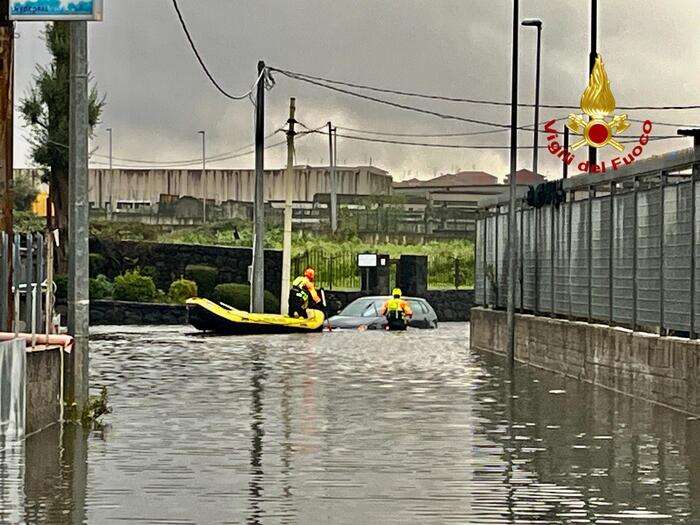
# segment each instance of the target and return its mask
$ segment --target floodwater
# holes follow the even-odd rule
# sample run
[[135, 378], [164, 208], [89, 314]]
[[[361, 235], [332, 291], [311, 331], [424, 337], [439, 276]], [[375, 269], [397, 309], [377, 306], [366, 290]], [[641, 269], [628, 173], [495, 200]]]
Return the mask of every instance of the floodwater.
[[85, 436], [73, 427], [50, 429], [0, 453], [0, 521], [38, 523], [351, 523], [700, 523], [700, 423], [671, 411], [545, 372], [518, 366], [512, 382], [500, 357], [474, 353], [468, 349], [469, 325], [442, 325], [438, 331], [415, 331], [402, 334], [377, 332], [337, 332], [299, 336], [218, 338], [194, 335], [190, 328], [103, 328], [93, 331], [91, 373], [95, 388], [107, 385], [114, 411], [105, 430]]

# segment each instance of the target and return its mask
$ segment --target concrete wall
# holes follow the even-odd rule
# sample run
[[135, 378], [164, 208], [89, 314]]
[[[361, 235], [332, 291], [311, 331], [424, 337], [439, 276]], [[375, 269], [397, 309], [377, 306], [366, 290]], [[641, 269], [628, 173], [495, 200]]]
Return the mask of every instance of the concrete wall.
[[60, 348], [32, 351], [28, 348], [26, 359], [26, 377], [27, 381], [26, 388], [26, 434], [30, 434], [46, 427], [58, 421], [60, 417]]
[[[700, 417], [700, 342], [676, 337], [662, 337], [652, 334], [631, 331], [623, 328], [525, 315], [516, 315], [516, 358], [520, 361], [653, 402], [662, 404]], [[471, 312], [471, 349], [505, 354], [506, 350], [506, 312], [474, 307]]]
[[[91, 169], [89, 173], [89, 200], [94, 203], [111, 201], [113, 211], [118, 200], [146, 201], [156, 205], [162, 194], [203, 198], [205, 186], [207, 198], [212, 199], [218, 204], [228, 200], [252, 202], [254, 198], [254, 170], [207, 170], [206, 179], [203, 179], [201, 170], [133, 169], [115, 169], [111, 171], [103, 169]], [[388, 173], [378, 168], [369, 166], [341, 167], [337, 168], [338, 193], [353, 195], [387, 195], [391, 193], [392, 180]], [[328, 167], [295, 167], [293, 187], [295, 201], [312, 201], [317, 193], [330, 193], [330, 179]], [[265, 200], [284, 201], [284, 170], [265, 170]], [[100, 186], [102, 190], [102, 199], [100, 200]]]

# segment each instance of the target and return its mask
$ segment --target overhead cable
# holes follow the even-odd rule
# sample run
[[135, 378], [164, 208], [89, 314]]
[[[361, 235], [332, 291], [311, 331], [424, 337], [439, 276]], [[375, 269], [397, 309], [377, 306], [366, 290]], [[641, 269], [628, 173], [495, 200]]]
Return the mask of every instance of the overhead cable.
[[[511, 106], [511, 102], [455, 97], [383, 88], [365, 84], [342, 81], [276, 68], [269, 68], [287, 76], [301, 80], [311, 81], [312, 80], [332, 84], [389, 94], [443, 101], [507, 107]], [[624, 110], [679, 110], [700, 109], [700, 105], [671, 105], [653, 106], [618, 106], [617, 109]], [[540, 104], [540, 108], [555, 109], [580, 109], [580, 105], [546, 104]], [[519, 103], [518, 107], [534, 107], [534, 104], [524, 103]]]
[[243, 100], [251, 97], [255, 88], [260, 81], [266, 82], [266, 86], [269, 90], [271, 86], [271, 79], [268, 74], [266, 69], [262, 70], [255, 81], [247, 92], [239, 95], [232, 94], [225, 90], [214, 77], [209, 70], [197, 48], [189, 31], [185, 20], [178, 5], [177, 0], [172, 0], [176, 12], [183, 30], [186, 36], [192, 50], [205, 74], [217, 90], [224, 96], [232, 100]]

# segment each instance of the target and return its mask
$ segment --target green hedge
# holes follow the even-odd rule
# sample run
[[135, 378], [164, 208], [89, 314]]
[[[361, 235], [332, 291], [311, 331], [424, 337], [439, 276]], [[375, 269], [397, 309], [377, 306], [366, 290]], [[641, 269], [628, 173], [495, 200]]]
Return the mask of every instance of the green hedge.
[[55, 293], [55, 297], [58, 299], [67, 299], [68, 287], [68, 276], [59, 274], [54, 276], [54, 283], [56, 288]]
[[193, 264], [185, 267], [185, 277], [190, 280], [195, 282], [197, 286], [198, 292], [201, 297], [211, 297], [218, 282], [218, 270], [212, 266]]
[[156, 296], [157, 290], [152, 278], [143, 275], [137, 270], [124, 272], [126, 273], [117, 277], [114, 282], [113, 297], [116, 300], [142, 302], [151, 302]]
[[105, 274], [106, 259], [102, 254], [96, 253], [89, 253], [89, 273], [91, 277], [97, 278], [101, 274]]
[[90, 278], [89, 283], [89, 291], [90, 299], [97, 300], [111, 297], [113, 292], [113, 285], [105, 275], [100, 274], [95, 278]]
[[[248, 311], [250, 306], [250, 287], [248, 284], [226, 283], [215, 287], [213, 295], [214, 300], [218, 302], [222, 302], [237, 309]], [[264, 298], [264, 309], [266, 313], [279, 313], [280, 309], [279, 301], [270, 291], [265, 291]]]
[[198, 291], [197, 284], [193, 281], [185, 279], [180, 279], [171, 283], [169, 290], [169, 296], [172, 302], [179, 304], [184, 304], [188, 298], [197, 297]]

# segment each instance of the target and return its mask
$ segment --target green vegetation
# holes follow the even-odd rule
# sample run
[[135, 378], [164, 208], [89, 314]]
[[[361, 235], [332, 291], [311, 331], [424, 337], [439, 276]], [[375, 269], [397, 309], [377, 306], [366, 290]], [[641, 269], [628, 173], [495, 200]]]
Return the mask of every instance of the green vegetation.
[[198, 288], [196, 282], [182, 278], [171, 283], [169, 290], [169, 297], [172, 302], [178, 304], [185, 304], [186, 300], [193, 297], [196, 297], [198, 293]]
[[211, 296], [218, 281], [218, 269], [211, 266], [194, 264], [186, 266], [185, 271], [185, 277], [190, 280], [195, 282], [197, 286], [198, 292], [201, 297], [211, 297]]
[[89, 253], [89, 273], [91, 277], [95, 277], [100, 275], [104, 273], [105, 269], [106, 263], [105, 257], [101, 254], [97, 253]]
[[30, 233], [40, 233], [44, 231], [46, 227], [46, 219], [38, 216], [31, 211], [19, 211], [15, 210], [13, 214], [14, 232], [23, 234]]
[[[32, 85], [26, 96], [19, 101], [19, 112], [28, 127], [32, 161], [38, 166], [45, 168], [45, 181], [49, 184], [51, 197], [58, 222], [62, 229], [67, 228], [69, 211], [68, 198], [68, 157], [69, 129], [69, 111], [70, 59], [69, 48], [70, 22], [62, 22], [49, 23], [45, 26], [44, 37], [51, 61], [47, 66], [37, 65]], [[99, 95], [95, 86], [91, 81], [88, 114], [89, 129], [91, 133], [97, 124], [106, 99]], [[62, 242], [57, 251], [59, 269], [65, 270], [67, 266], [66, 242]], [[65, 239], [65, 230], [62, 234]]]
[[113, 299], [122, 301], [151, 302], [156, 297], [157, 291], [152, 278], [141, 274], [139, 270], [135, 269], [115, 278], [113, 293]]
[[14, 210], [18, 211], [27, 212], [31, 211], [32, 206], [39, 192], [34, 181], [30, 175], [24, 172], [20, 172], [14, 176], [13, 184], [14, 196]]
[[[226, 283], [215, 286], [213, 297], [216, 302], [221, 302], [240, 310], [248, 311], [250, 306], [250, 287], [248, 284]], [[264, 309], [266, 313], [279, 313], [280, 307], [279, 301], [270, 291], [265, 291], [264, 298]]]
[[54, 276], [55, 292], [55, 297], [58, 299], [67, 299], [68, 287], [68, 276], [60, 274]]
[[95, 278], [90, 278], [89, 283], [89, 291], [90, 299], [95, 300], [105, 299], [111, 297], [113, 293], [113, 285], [105, 275], [100, 274]]

